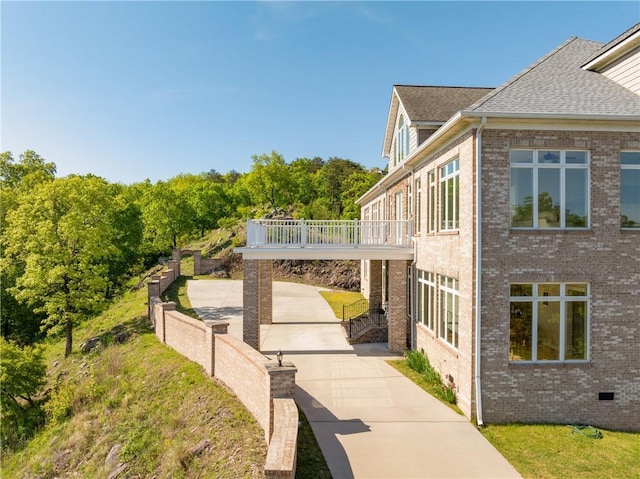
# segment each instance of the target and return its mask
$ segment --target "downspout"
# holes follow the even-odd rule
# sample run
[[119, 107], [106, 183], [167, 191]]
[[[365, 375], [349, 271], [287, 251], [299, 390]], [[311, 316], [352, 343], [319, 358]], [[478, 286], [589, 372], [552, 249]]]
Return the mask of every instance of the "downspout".
[[[415, 266], [417, 262], [418, 244], [414, 235], [413, 227], [412, 229], [411, 234], [411, 240], [413, 244], [414, 252], [413, 259], [411, 265], [411, 285], [409, 302], [410, 306], [410, 349], [415, 349], [415, 300], [417, 288], [417, 276], [415, 272]], [[414, 198], [417, 193], [413, 190], [415, 183], [415, 170], [411, 168], [411, 182], [410, 186], [413, 194], [411, 200], [415, 203]], [[414, 224], [416, 215], [420, 213], [413, 210], [412, 208], [414, 219], [413, 217], [412, 228]], [[402, 169], [407, 170], [403, 164]]]
[[482, 156], [482, 132], [487, 122], [487, 117], [483, 116], [480, 124], [476, 132], [476, 161], [475, 165], [476, 191], [476, 230], [475, 253], [476, 260], [475, 269], [475, 281], [476, 285], [475, 292], [475, 378], [476, 404], [476, 418], [478, 426], [483, 426], [481, 384], [481, 284], [482, 276], [481, 272], [482, 254], [482, 212], [481, 201], [482, 197], [481, 192], [482, 180], [481, 176]]

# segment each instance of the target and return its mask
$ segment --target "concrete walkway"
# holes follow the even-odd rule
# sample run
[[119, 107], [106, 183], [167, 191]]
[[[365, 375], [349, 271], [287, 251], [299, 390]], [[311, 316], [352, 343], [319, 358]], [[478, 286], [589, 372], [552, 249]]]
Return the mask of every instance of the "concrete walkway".
[[[273, 325], [261, 325], [261, 351], [270, 358], [281, 348], [287, 361], [291, 361], [298, 367], [296, 399], [309, 421], [335, 479], [465, 478], [492, 479], [521, 477], [464, 416], [460, 416], [421, 389], [390, 366], [384, 361], [397, 357], [389, 353], [385, 344], [351, 346], [347, 344], [338, 321], [318, 292], [321, 288], [291, 283], [273, 282]], [[242, 281], [216, 280], [212, 281], [188, 281], [188, 293], [192, 305], [203, 318], [224, 320], [230, 323], [229, 333], [242, 337]]]

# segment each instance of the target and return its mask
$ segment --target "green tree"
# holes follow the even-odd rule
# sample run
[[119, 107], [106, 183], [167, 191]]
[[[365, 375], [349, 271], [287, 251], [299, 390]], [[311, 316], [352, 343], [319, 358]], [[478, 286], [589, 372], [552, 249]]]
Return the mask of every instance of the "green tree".
[[109, 263], [114, 255], [118, 254], [114, 236], [113, 202], [109, 186], [103, 179], [93, 176], [70, 176], [45, 183], [28, 194], [20, 195], [17, 208], [7, 214], [7, 230], [2, 238], [5, 249], [5, 259], [18, 261], [24, 264], [24, 270], [10, 291], [14, 297], [46, 315], [44, 326], [51, 334], [64, 329], [66, 335], [65, 356], [72, 352], [74, 323], [100, 309], [104, 302], [108, 284]]
[[344, 190], [344, 181], [352, 174], [358, 172], [364, 172], [364, 168], [360, 165], [350, 160], [332, 157], [327, 161], [317, 173], [317, 179], [319, 183], [319, 191], [320, 195], [328, 199], [330, 211], [335, 219], [340, 218], [342, 211], [342, 194]]
[[31, 436], [35, 429], [44, 423], [44, 415], [36, 398], [45, 383], [46, 369], [40, 348], [28, 347], [23, 348], [12, 342], [7, 341], [0, 337], [0, 385], [0, 436], [4, 447], [16, 447], [23, 440]]
[[252, 156], [253, 164], [251, 171], [245, 178], [245, 185], [250, 194], [253, 204], [263, 206], [272, 209], [286, 209], [293, 204], [295, 196], [295, 186], [289, 171], [289, 167], [282, 156], [273, 150], [269, 156], [265, 154]]
[[342, 202], [342, 219], [360, 219], [360, 207], [354, 202], [359, 198], [378, 182], [383, 176], [377, 171], [370, 171], [366, 172], [354, 172], [343, 181]]

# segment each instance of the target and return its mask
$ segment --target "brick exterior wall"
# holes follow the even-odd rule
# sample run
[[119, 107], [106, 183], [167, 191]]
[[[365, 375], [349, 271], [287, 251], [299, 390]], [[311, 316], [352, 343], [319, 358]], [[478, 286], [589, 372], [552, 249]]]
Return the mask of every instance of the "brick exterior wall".
[[[590, 424], [613, 429], [640, 430], [640, 231], [622, 231], [619, 225], [620, 183], [619, 152], [623, 149], [640, 149], [639, 133], [484, 130], [483, 137], [483, 231], [482, 365], [484, 419], [488, 422], [507, 422], [511, 421]], [[591, 229], [584, 231], [515, 231], [509, 229], [509, 148], [585, 149], [590, 152], [590, 205]], [[508, 362], [509, 334], [509, 282], [564, 282], [568, 281], [590, 283], [589, 331], [590, 359], [587, 363], [567, 364], [521, 364]], [[615, 392], [614, 401], [599, 401], [598, 392]]]
[[259, 282], [258, 283], [259, 290], [258, 295], [259, 307], [258, 312], [260, 324], [272, 324], [273, 320], [272, 291], [273, 261], [269, 260], [260, 260], [258, 267]]
[[408, 325], [407, 296], [407, 261], [389, 261], [389, 288], [388, 335], [388, 346], [390, 351], [394, 353], [402, 353], [407, 349], [408, 345], [407, 341], [409, 332]]
[[[475, 188], [474, 175], [475, 149], [473, 132], [468, 132], [444, 149], [429, 157], [415, 173], [415, 178], [421, 179], [422, 189], [421, 213], [422, 217], [422, 230], [417, 239], [417, 255], [415, 268], [424, 271], [434, 273], [438, 282], [442, 276], [458, 279], [458, 347], [455, 348], [439, 337], [438, 330], [433, 331], [421, 324], [415, 324], [415, 348], [426, 353], [432, 365], [440, 372], [441, 376], [451, 376], [456, 384], [458, 405], [467, 417], [473, 417], [475, 413], [474, 366], [474, 336], [475, 320], [474, 297], [474, 254]], [[455, 231], [439, 231], [428, 233], [427, 228], [429, 206], [429, 195], [428, 172], [434, 172], [436, 176], [436, 183], [438, 187], [439, 167], [457, 158], [459, 161], [459, 229]], [[435, 303], [436, 321], [439, 317], [440, 296], [436, 285]], [[439, 210], [441, 200], [436, 193], [435, 210]]]

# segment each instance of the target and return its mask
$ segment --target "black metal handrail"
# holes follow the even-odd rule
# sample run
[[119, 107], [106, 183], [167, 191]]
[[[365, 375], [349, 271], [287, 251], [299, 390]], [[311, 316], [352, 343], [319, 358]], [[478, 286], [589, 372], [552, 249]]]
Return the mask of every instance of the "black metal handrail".
[[365, 329], [369, 327], [387, 327], [387, 319], [385, 310], [381, 308], [380, 304], [376, 303], [368, 308], [368, 310], [355, 317], [350, 319], [348, 324], [349, 338], [351, 338]]
[[342, 321], [351, 320], [360, 316], [366, 313], [369, 309], [369, 301], [365, 299], [361, 299], [357, 301], [348, 305], [343, 305]]

